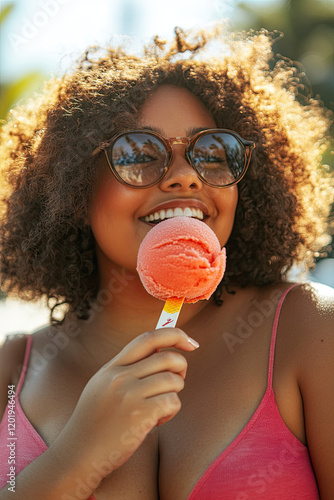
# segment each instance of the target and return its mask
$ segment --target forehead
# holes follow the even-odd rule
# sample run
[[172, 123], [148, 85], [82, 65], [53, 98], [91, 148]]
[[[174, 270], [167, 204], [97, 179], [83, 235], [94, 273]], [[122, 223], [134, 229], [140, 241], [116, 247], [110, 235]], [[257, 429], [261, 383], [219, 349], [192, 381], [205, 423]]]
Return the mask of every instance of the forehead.
[[160, 130], [167, 136], [184, 136], [188, 130], [196, 128], [215, 128], [216, 124], [210, 112], [200, 100], [200, 99], [188, 90], [184, 88], [171, 85], [162, 85], [155, 90], [144, 103], [141, 109], [140, 118], [140, 122], [142, 126], [149, 126]]

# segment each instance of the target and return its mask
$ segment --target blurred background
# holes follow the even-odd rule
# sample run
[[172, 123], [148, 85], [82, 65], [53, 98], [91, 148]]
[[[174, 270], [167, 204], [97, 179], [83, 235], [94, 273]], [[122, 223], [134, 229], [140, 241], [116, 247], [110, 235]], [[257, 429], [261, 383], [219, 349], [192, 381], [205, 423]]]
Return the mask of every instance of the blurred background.
[[[10, 109], [20, 100], [32, 95], [39, 90], [44, 80], [64, 73], [87, 46], [94, 44], [125, 43], [134, 48], [157, 34], [168, 37], [172, 35], [175, 25], [184, 28], [199, 27], [223, 18], [228, 19], [233, 28], [246, 30], [266, 28], [270, 31], [277, 30], [283, 32], [285, 36], [274, 44], [274, 51], [295, 61], [304, 75], [305, 92], [321, 97], [326, 107], [334, 111], [334, 0], [248, 0], [240, 2], [236, 0], [169, 0], [165, 3], [154, 0], [95, 0], [89, 3], [78, 0], [18, 0], [0, 2], [0, 120], [5, 119]], [[0, 338], [5, 332], [28, 331], [48, 321], [48, 313], [43, 304], [26, 304], [8, 299], [0, 292]], [[320, 254], [315, 271], [308, 278], [334, 287], [334, 255], [332, 250], [328, 258], [323, 260]], [[334, 141], [322, 160], [334, 170]]]

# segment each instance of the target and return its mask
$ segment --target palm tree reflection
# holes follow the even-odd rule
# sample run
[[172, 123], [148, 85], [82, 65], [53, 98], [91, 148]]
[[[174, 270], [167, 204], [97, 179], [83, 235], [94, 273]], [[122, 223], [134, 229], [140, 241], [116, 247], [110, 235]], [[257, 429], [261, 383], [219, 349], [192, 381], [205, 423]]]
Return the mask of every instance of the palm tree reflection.
[[243, 148], [236, 138], [228, 134], [220, 133], [207, 135], [201, 138], [194, 147], [193, 158], [196, 168], [202, 177], [211, 182], [220, 185], [229, 184], [239, 177], [242, 172], [245, 160]]
[[147, 184], [152, 182], [160, 176], [164, 168], [166, 162], [167, 154], [163, 145], [159, 140], [146, 134], [128, 134], [121, 137], [114, 145], [112, 153], [112, 163], [117, 172], [125, 182], [135, 185]]

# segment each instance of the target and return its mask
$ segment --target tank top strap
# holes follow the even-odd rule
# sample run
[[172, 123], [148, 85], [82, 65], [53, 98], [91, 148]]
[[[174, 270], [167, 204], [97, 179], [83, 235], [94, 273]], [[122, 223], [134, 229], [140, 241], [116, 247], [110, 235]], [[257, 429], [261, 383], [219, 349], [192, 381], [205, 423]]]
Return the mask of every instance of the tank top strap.
[[16, 396], [18, 396], [22, 387], [25, 377], [29, 360], [32, 342], [32, 336], [28, 334], [29, 335], [26, 335], [27, 340], [26, 345], [24, 358], [19, 379], [17, 384], [16, 391]]
[[276, 310], [273, 325], [271, 337], [270, 350], [269, 358], [268, 377], [267, 390], [272, 388], [274, 362], [277, 333], [278, 326], [280, 315], [281, 310], [285, 299], [290, 290], [299, 285], [298, 283], [293, 284], [284, 291], [279, 300]]

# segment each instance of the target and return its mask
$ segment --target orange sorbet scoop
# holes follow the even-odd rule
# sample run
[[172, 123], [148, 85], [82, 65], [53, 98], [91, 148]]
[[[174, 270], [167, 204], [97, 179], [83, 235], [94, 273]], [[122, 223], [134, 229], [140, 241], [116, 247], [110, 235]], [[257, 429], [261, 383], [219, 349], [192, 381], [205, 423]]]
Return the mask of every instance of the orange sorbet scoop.
[[[215, 234], [204, 222], [188, 217], [175, 217], [161, 222], [150, 230], [140, 245], [137, 262], [137, 270], [144, 287], [154, 297], [167, 301], [164, 308], [168, 310], [172, 307], [175, 314], [175, 307], [180, 309], [183, 301], [187, 303], [193, 303], [203, 299], [209, 299], [224, 275], [226, 260], [225, 248], [221, 249], [218, 239]], [[161, 326], [175, 326], [176, 319], [174, 324], [169, 323]]]

